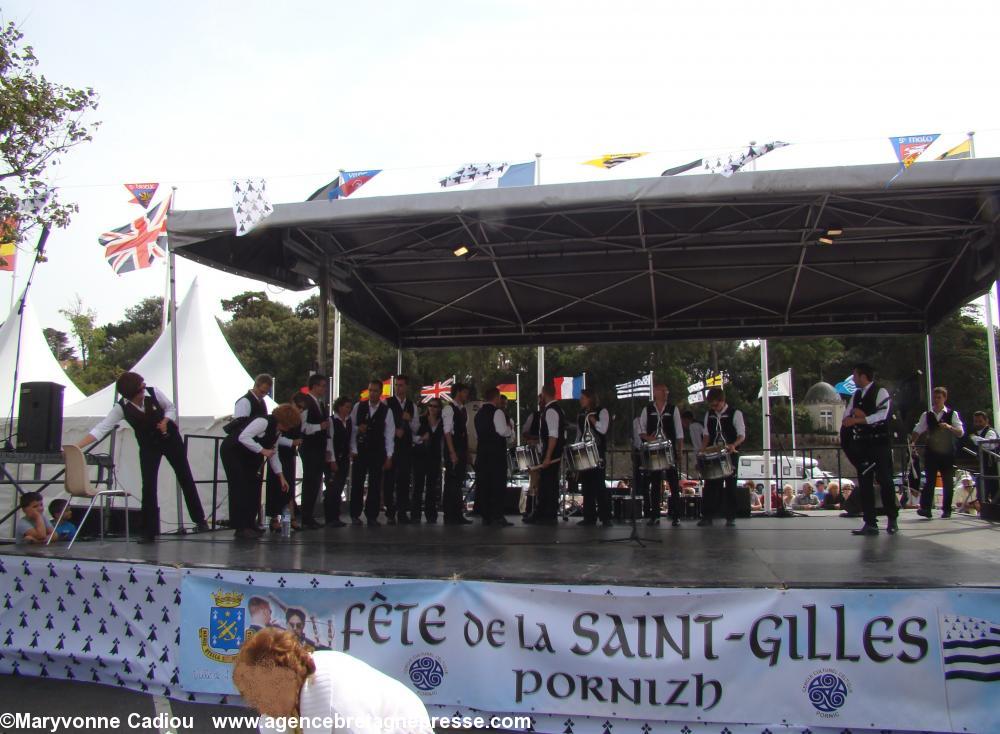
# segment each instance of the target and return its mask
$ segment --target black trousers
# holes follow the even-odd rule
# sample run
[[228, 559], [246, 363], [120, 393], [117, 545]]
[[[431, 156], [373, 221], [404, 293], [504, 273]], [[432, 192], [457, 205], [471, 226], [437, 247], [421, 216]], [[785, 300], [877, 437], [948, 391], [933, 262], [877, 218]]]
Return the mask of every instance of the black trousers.
[[445, 470], [444, 493], [442, 505], [442, 509], [445, 520], [461, 519], [464, 515], [464, 501], [463, 492], [467, 471], [467, 455], [463, 452], [458, 454], [458, 462], [453, 465], [449, 459], [445, 459]]
[[435, 451], [433, 446], [429, 447], [420, 446], [414, 450], [413, 459], [413, 474], [414, 480], [409, 508], [411, 515], [411, 519], [419, 519], [422, 511], [429, 522], [437, 519], [439, 506], [441, 499], [441, 470], [440, 447]]
[[324, 474], [327, 470], [326, 453], [325, 446], [317, 442], [313, 444], [303, 442], [299, 452], [303, 471], [301, 490], [301, 510], [303, 522], [307, 524], [315, 522], [315, 514], [317, 502], [324, 480]]
[[221, 444], [220, 455], [227, 478], [230, 527], [235, 530], [251, 529], [257, 527], [257, 516], [260, 506], [262, 479], [260, 470], [263, 460], [261, 456], [244, 448], [235, 441], [226, 440]]
[[265, 513], [267, 517], [273, 518], [281, 515], [286, 507], [293, 502], [296, 483], [297, 468], [296, 463], [296, 450], [291, 447], [278, 447], [278, 454], [282, 469], [282, 473], [288, 484], [289, 492], [283, 492], [278, 477], [273, 472], [268, 464], [266, 469], [265, 492]]
[[[724, 516], [727, 521], [735, 519], [738, 503], [737, 499], [738, 487], [738, 471], [735, 470], [738, 465], [738, 455], [734, 460], [734, 473], [729, 477], [718, 479], [706, 480], [704, 484], [702, 507], [702, 518], [711, 519], [720, 514]], [[679, 498], [676, 503], [679, 507]]]
[[387, 517], [410, 516], [410, 491], [412, 479], [413, 463], [413, 446], [397, 443], [394, 450], [392, 469], [386, 472], [384, 479], [383, 489]]
[[[350, 507], [350, 512], [352, 519], [360, 519], [363, 510], [366, 519], [370, 522], [375, 522], [381, 510], [382, 498], [381, 494], [384, 469], [385, 457], [382, 452], [363, 450], [354, 461], [352, 467]], [[367, 495], [364, 491], [367, 482]]]
[[925, 480], [920, 497], [920, 508], [926, 510], [933, 509], [936, 481], [936, 475], [940, 473], [942, 480], [943, 494], [942, 511], [947, 514], [951, 514], [954, 491], [954, 477], [955, 471], [954, 456], [944, 456], [927, 451], [924, 457]]
[[872, 446], [865, 449], [859, 470], [859, 489], [863, 516], [865, 524], [875, 526], [877, 522], [875, 503], [874, 485], [877, 480], [879, 484], [882, 504], [888, 518], [895, 519], [898, 514], [898, 510], [892, 473], [892, 464], [891, 447], [886, 446]]
[[583, 496], [583, 515], [585, 520], [592, 521], [599, 519], [603, 522], [611, 520], [611, 492], [606, 485], [606, 469], [603, 463], [600, 467], [580, 473], [580, 480]]
[[349, 455], [336, 459], [337, 470], [328, 472], [323, 499], [324, 515], [326, 522], [338, 521], [340, 517], [343, 492], [348, 480], [351, 462]]
[[144, 537], [153, 538], [159, 531], [158, 488], [158, 472], [162, 457], [166, 458], [173, 470], [182, 491], [189, 516], [196, 525], [205, 522], [205, 516], [188, 461], [184, 444], [177, 427], [170, 423], [166, 436], [143, 440], [139, 445], [139, 453], [141, 473], [141, 509]]
[[661, 516], [663, 485], [665, 479], [669, 487], [670, 495], [668, 503], [668, 513], [671, 518], [679, 518], [681, 510], [680, 489], [678, 469], [674, 467], [668, 470], [649, 474], [651, 483], [649, 494], [650, 494], [650, 516], [656, 518]]
[[507, 476], [506, 457], [502, 455], [487, 458], [482, 456], [476, 470], [476, 488], [477, 499], [481, 498], [480, 505], [480, 512], [484, 524], [490, 523], [504, 519], [504, 499], [507, 483]]
[[535, 519], [546, 520], [553, 520], [558, 518], [559, 482], [559, 463], [554, 463], [539, 471], [539, 487], [537, 505], [534, 515]]

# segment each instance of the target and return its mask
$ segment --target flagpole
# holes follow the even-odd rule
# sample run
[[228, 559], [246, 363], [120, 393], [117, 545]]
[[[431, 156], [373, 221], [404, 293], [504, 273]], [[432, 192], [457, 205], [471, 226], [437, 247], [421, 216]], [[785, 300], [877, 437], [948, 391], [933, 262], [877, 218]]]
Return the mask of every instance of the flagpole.
[[760, 361], [762, 392], [762, 445], [764, 476], [764, 509], [766, 513], [770, 513], [772, 509], [771, 503], [770, 482], [771, 458], [770, 426], [768, 378], [768, 360], [767, 339], [760, 339]]
[[538, 393], [540, 394], [545, 384], [545, 349], [542, 345], [537, 348], [537, 366], [536, 370], [537, 376]]
[[794, 374], [792, 368], [789, 368], [789, 393], [791, 417], [792, 447], [793, 466], [795, 461], [796, 451], [796, 437], [795, 422], [794, 399]]
[[516, 371], [516, 395], [515, 400], [516, 422], [516, 427], [517, 435], [515, 439], [515, 445], [520, 446], [521, 434], [521, 422], [520, 399], [521, 394], [520, 387], [520, 373]]
[[17, 247], [20, 240], [21, 239], [14, 234], [14, 252], [11, 259], [11, 281], [8, 314], [12, 312], [14, 307], [15, 299], [17, 276], [18, 255], [19, 251]]
[[335, 307], [334, 309], [333, 362], [332, 361], [334, 399], [340, 397], [341, 385], [340, 373], [341, 369], [341, 311]]
[[[168, 262], [169, 306], [169, 314], [171, 353], [172, 400], [174, 404], [177, 416], [178, 429], [180, 429], [181, 413], [179, 403], [178, 368], [177, 323], [176, 296], [176, 263], [174, 250], [168, 236], [167, 240]], [[182, 505], [181, 489], [179, 480], [175, 479], [178, 532], [179, 536], [186, 534]], [[168, 218], [174, 207], [177, 187], [174, 186], [168, 204]]]

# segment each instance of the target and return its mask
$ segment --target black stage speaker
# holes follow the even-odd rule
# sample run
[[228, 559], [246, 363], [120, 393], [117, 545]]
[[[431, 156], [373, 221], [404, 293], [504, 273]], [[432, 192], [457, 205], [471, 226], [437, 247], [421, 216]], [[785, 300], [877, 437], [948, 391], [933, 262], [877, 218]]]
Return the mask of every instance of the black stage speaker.
[[503, 511], [505, 515], [520, 514], [520, 503], [522, 492], [521, 486], [507, 486], [505, 491]]
[[48, 382], [26, 382], [21, 384], [18, 417], [18, 427], [17, 450], [24, 452], [43, 453], [61, 451], [62, 439], [63, 399], [64, 386], [56, 383]]

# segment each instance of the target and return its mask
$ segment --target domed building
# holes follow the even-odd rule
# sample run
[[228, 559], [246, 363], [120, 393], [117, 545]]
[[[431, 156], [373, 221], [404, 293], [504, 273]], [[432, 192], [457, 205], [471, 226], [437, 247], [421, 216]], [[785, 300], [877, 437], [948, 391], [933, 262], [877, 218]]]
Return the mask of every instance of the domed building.
[[817, 431], [824, 432], [836, 432], [839, 428], [844, 416], [845, 408], [845, 401], [832, 385], [826, 382], [818, 382], [809, 388], [800, 404], [809, 413], [812, 424]]

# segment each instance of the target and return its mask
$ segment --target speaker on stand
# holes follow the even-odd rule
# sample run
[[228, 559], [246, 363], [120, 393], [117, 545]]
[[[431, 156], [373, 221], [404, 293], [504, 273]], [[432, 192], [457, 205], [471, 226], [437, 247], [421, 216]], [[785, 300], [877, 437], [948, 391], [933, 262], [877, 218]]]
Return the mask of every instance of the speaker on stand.
[[63, 400], [64, 386], [56, 383], [48, 382], [23, 382], [20, 387], [16, 447], [19, 452], [38, 453], [57, 453], [61, 451], [62, 441]]

